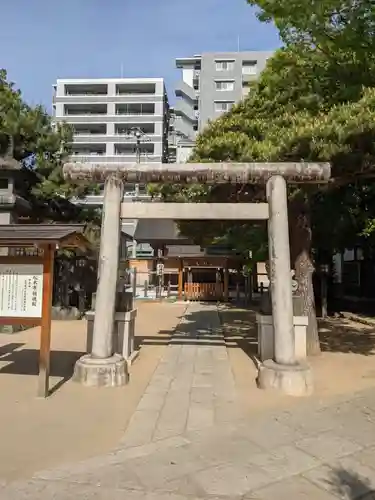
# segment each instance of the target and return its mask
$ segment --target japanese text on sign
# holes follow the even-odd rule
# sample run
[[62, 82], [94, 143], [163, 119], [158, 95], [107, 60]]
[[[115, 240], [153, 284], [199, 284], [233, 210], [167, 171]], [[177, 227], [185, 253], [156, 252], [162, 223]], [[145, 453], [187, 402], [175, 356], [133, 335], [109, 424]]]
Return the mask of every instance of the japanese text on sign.
[[43, 271], [43, 264], [0, 264], [0, 317], [33, 318], [40, 318], [42, 314]]

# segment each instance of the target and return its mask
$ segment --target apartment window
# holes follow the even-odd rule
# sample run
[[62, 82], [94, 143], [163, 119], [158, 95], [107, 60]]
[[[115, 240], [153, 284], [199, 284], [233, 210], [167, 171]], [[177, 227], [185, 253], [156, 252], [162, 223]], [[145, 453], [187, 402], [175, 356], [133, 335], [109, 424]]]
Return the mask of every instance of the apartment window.
[[106, 84], [66, 84], [64, 87], [66, 97], [67, 96], [98, 96], [107, 95], [108, 89]]
[[145, 84], [140, 83], [136, 84], [116, 84], [116, 95], [142, 95], [155, 94], [156, 88], [155, 84]]
[[247, 75], [257, 75], [257, 62], [255, 61], [243, 61], [242, 68], [242, 74]]
[[216, 70], [217, 71], [231, 71], [234, 69], [234, 65], [235, 61], [233, 60], [217, 60], [216, 62], [215, 60]]
[[120, 104], [116, 105], [116, 114], [133, 115], [153, 115], [155, 112], [155, 105], [152, 103], [129, 103], [127, 104]]
[[215, 81], [215, 84], [216, 90], [221, 91], [233, 91], [234, 89], [234, 81]]
[[215, 104], [215, 111], [218, 112], [226, 112], [230, 110], [234, 103], [233, 101], [216, 101]]
[[107, 104], [93, 104], [89, 103], [85, 105], [64, 105], [64, 115], [75, 115], [79, 116], [90, 115], [102, 115], [107, 114]]

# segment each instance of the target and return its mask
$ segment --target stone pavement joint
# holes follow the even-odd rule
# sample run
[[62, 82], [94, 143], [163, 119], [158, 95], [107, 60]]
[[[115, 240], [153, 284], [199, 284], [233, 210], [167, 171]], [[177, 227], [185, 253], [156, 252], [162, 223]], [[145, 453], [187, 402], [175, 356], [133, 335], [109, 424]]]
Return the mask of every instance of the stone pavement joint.
[[[375, 499], [375, 391], [371, 389], [334, 401], [305, 400], [288, 410], [272, 410], [248, 417], [242, 414], [239, 408], [235, 386], [215, 306], [190, 304], [151, 380], [118, 449], [109, 454], [83, 462], [36, 474], [31, 481], [21, 481], [0, 487], [0, 500], [22, 500], [29, 498], [62, 500], [68, 498], [146, 500], [300, 500]], [[210, 344], [210, 334], [215, 340]]]

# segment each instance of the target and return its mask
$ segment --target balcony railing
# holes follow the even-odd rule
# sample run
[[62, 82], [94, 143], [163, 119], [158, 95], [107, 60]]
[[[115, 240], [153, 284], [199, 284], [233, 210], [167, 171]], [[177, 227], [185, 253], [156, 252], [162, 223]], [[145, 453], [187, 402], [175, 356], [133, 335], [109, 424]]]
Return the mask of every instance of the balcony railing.
[[126, 110], [116, 110], [116, 115], [130, 115], [139, 116], [139, 115], [146, 116], [144, 115], [152, 116], [155, 114], [155, 110], [145, 110], [147, 111], [132, 109], [128, 110], [124, 109]]

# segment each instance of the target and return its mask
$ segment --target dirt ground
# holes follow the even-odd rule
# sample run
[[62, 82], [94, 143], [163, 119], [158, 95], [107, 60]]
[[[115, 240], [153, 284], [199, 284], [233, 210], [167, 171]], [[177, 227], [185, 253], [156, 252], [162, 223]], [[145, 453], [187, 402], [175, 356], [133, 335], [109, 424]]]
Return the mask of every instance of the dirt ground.
[[[0, 334], [0, 388], [1, 400], [0, 423], [0, 481], [30, 476], [33, 472], [68, 462], [77, 461], [107, 452], [116, 447], [163, 353], [169, 338], [187, 307], [183, 304], [171, 304], [139, 302], [136, 329], [137, 344], [142, 345], [141, 354], [131, 369], [130, 383], [126, 387], [110, 389], [87, 389], [69, 380], [76, 360], [85, 351], [86, 321], [53, 322], [51, 377], [52, 395], [46, 400], [36, 398], [39, 334], [38, 328], [11, 335]], [[315, 377], [315, 393], [313, 397], [319, 399], [341, 397], [371, 387], [375, 387], [375, 327], [367, 326], [345, 319], [330, 319], [320, 323], [320, 335], [323, 352], [320, 356], [309, 359]], [[247, 310], [228, 307], [220, 311], [232, 369], [245, 411], [250, 413], [298, 404], [299, 399], [256, 389], [257, 362], [255, 356], [257, 350], [255, 312]]]
[[[320, 356], [308, 358], [309, 363], [313, 370], [314, 382], [314, 398], [320, 399], [345, 396], [357, 391], [375, 386], [375, 327], [365, 325], [342, 318], [334, 318], [319, 321], [319, 330], [322, 352]], [[259, 411], [265, 408], [283, 405], [290, 405], [295, 399], [264, 391], [257, 390], [255, 382], [257, 374], [257, 342], [255, 318], [255, 311], [232, 307], [227, 309], [222, 309], [220, 313], [225, 333], [232, 368], [238, 388], [241, 392], [244, 404], [249, 412]]]
[[184, 312], [185, 306], [178, 304], [162, 304], [139, 302], [136, 326], [137, 343], [143, 345], [141, 354], [131, 368], [130, 382], [126, 387], [105, 389], [86, 388], [69, 380], [72, 374], [74, 363], [85, 350], [86, 321], [53, 322], [52, 334], [51, 383], [53, 394], [46, 400], [36, 398], [39, 337], [39, 327], [14, 334], [0, 334], [0, 395], [1, 400], [0, 423], [0, 478], [11, 479], [29, 476], [32, 472], [63, 463], [91, 457], [108, 451], [116, 446], [154, 371], [166, 345], [168, 338]]

